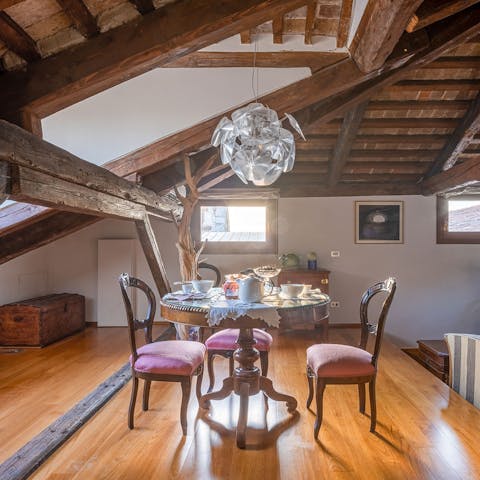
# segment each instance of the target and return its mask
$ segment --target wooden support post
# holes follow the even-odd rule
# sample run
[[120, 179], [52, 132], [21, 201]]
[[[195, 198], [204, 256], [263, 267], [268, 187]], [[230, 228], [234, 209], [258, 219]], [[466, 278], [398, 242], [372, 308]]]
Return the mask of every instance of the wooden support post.
[[159, 293], [162, 296], [170, 292], [171, 288], [168, 279], [165, 267], [156, 239], [148, 214], [146, 214], [143, 219], [135, 221], [136, 228], [139, 239], [148, 264]]

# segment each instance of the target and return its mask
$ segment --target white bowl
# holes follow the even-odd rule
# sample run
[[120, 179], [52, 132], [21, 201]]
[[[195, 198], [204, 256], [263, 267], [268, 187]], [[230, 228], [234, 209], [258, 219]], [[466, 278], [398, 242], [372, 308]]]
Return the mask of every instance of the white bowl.
[[194, 289], [198, 292], [204, 293], [208, 293], [213, 286], [214, 282], [213, 280], [193, 280], [190, 282], [192, 282]]
[[181, 284], [181, 287], [184, 294], [188, 294], [192, 292], [194, 288], [192, 282], [185, 282]]
[[281, 287], [281, 293], [284, 297], [289, 298], [294, 298], [299, 297], [303, 290], [304, 286], [303, 284], [283, 284], [279, 287]]

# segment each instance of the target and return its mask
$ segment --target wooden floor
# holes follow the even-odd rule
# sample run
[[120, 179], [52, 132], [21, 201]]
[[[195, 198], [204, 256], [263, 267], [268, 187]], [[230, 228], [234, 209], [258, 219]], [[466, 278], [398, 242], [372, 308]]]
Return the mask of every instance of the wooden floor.
[[[260, 396], [252, 397], [247, 435], [247, 450], [236, 449], [234, 431], [238, 403], [236, 396], [212, 403], [211, 412], [199, 412], [195, 396], [190, 400], [188, 436], [182, 437], [179, 420], [180, 385], [161, 383], [152, 385], [150, 411], [142, 412], [138, 398], [135, 430], [129, 432], [126, 422], [130, 383], [42, 466], [31, 478], [56, 480], [71, 479], [297, 479], [480, 479], [480, 454], [478, 450], [480, 412], [392, 344], [385, 342], [379, 364], [380, 370], [377, 382], [378, 418], [377, 434], [369, 434], [369, 417], [358, 413], [356, 387], [328, 386], [325, 393], [324, 420], [318, 444], [313, 439], [314, 415], [304, 407], [307, 394], [305, 371], [305, 349], [314, 342], [312, 334], [277, 335], [270, 357], [270, 375], [279, 390], [295, 395], [299, 402], [298, 415], [290, 416], [283, 403], [269, 401], [267, 410]], [[86, 333], [61, 344], [42, 350], [13, 355], [1, 354], [0, 423], [2, 461], [126, 361], [128, 348], [125, 329], [89, 329]], [[330, 341], [354, 344], [359, 330], [331, 330]], [[226, 362], [219, 359], [216, 364], [220, 378], [225, 371]]]

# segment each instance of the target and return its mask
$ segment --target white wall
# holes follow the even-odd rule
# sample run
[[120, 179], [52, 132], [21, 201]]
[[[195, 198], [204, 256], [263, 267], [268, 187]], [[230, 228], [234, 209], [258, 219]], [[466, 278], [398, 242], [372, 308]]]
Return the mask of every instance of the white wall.
[[[398, 278], [398, 288], [387, 326], [387, 332], [403, 344], [414, 344], [418, 338], [440, 338], [446, 331], [480, 332], [480, 245], [436, 245], [435, 240], [435, 199], [407, 195], [394, 198], [404, 200], [405, 226], [405, 243], [401, 245], [356, 245], [353, 240], [354, 210], [354, 197], [279, 199], [279, 252], [295, 252], [303, 256], [311, 250], [317, 253], [319, 265], [331, 270], [331, 298], [340, 302], [340, 308], [331, 310], [331, 322], [357, 322], [360, 295], [369, 285], [392, 274]], [[102, 238], [137, 238], [133, 225], [124, 221], [105, 220], [81, 231], [0, 266], [0, 304], [48, 293], [65, 291], [85, 295], [87, 299], [87, 320], [96, 322], [97, 268], [97, 239]], [[169, 276], [172, 281], [179, 279], [177, 254], [175, 246], [176, 230], [172, 224], [155, 221], [154, 226], [161, 251], [165, 259]], [[263, 255], [240, 255], [208, 255], [208, 261], [218, 266], [224, 274], [268, 261]], [[154, 284], [138, 245], [137, 275]], [[330, 258], [330, 250], [340, 250], [340, 258]]]

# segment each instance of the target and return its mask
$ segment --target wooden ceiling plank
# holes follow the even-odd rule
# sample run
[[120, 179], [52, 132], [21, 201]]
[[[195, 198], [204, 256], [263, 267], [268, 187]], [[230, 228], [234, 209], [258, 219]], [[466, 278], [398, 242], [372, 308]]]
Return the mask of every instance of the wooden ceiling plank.
[[428, 195], [441, 194], [456, 189], [469, 186], [480, 182], [480, 159], [470, 159], [454, 166], [448, 170], [436, 174], [422, 181], [420, 187], [423, 195]]
[[85, 161], [54, 145], [48, 143], [20, 128], [0, 119], [0, 159], [22, 167], [32, 168], [39, 172], [69, 183], [79, 185], [95, 191], [109, 195], [123, 201], [133, 202], [163, 213], [165, 218], [169, 218], [171, 209], [175, 209], [175, 204], [149, 190], [134, 184], [122, 178], [103, 168]]
[[99, 29], [95, 19], [85, 4], [83, 0], [57, 0], [57, 1], [65, 12], [72, 20], [76, 28], [84, 37], [89, 38], [99, 34]]
[[336, 44], [337, 48], [344, 48], [347, 44], [351, 24], [353, 0], [343, 0], [342, 3], [337, 34], [336, 40]]
[[301, 6], [305, 0], [226, 0], [213, 9], [210, 0], [192, 0], [172, 3], [119, 27], [96, 36], [70, 49], [29, 65], [25, 71], [9, 72], [0, 78], [0, 103], [4, 118], [15, 118], [16, 112], [29, 105], [41, 118], [79, 101], [182, 56], [217, 42]]
[[0, 11], [8, 8], [22, 2], [23, 0], [0, 0]]
[[383, 66], [385, 62], [392, 52], [399, 41], [409, 20], [422, 2], [422, 0], [399, 0], [394, 2], [387, 0], [369, 0], [356, 32], [354, 39], [350, 47], [350, 53], [360, 69], [364, 72], [370, 72]]
[[36, 43], [11, 17], [4, 12], [0, 10], [0, 40], [6, 44], [8, 48], [28, 62], [32, 62], [41, 58], [37, 48]]
[[[48, 215], [52, 215], [54, 211], [48, 208], [42, 206], [23, 203], [21, 202], [17, 202], [0, 209], [0, 236], [12, 232], [22, 228], [31, 223], [38, 221], [40, 217], [43, 217]], [[9, 165], [7, 161], [3, 163]]]
[[136, 7], [139, 12], [143, 15], [144, 15], [151, 12], [155, 10], [154, 3], [153, 5], [153, 0], [131, 0], [131, 1]]
[[[293, 112], [302, 125], [309, 125], [308, 130], [312, 132], [320, 126], [336, 118], [355, 106], [376, 94], [380, 88], [393, 84], [401, 79], [412, 70], [439, 57], [451, 48], [480, 33], [480, 8], [475, 8], [459, 18], [451, 19], [452, 24], [442, 24], [437, 35], [432, 35], [430, 47], [417, 54], [405, 64], [382, 68], [383, 73], [373, 72], [364, 75], [351, 59], [345, 59], [315, 73], [305, 79], [261, 97], [259, 101], [280, 112]], [[210, 143], [212, 132], [223, 116], [232, 114], [233, 109], [180, 132], [176, 133], [120, 158], [108, 163], [107, 167], [119, 175], [124, 176], [136, 171], [147, 173], [157, 170], [183, 152], [191, 152], [206, 148]]]
[[368, 111], [387, 111], [394, 110], [398, 111], [419, 110], [452, 110], [457, 111], [462, 110], [462, 111], [467, 109], [470, 103], [468, 100], [410, 100], [401, 101], [381, 100], [372, 100], [369, 104]]
[[475, 99], [471, 103], [465, 115], [455, 129], [451, 137], [434, 162], [427, 174], [427, 178], [440, 172], [443, 170], [447, 170], [453, 167], [461, 153], [466, 149], [477, 132], [480, 131], [480, 92]]
[[364, 81], [353, 87], [312, 104], [307, 108], [295, 113], [297, 120], [303, 117], [309, 120], [311, 130], [343, 114], [357, 104], [369, 99], [378, 93], [379, 89], [392, 85], [404, 78], [410, 71], [427, 64], [443, 55], [456, 46], [476, 36], [480, 31], [480, 7], [472, 7], [468, 10], [453, 17], [442, 21], [431, 27], [430, 42], [428, 47], [415, 55], [403, 65], [394, 69], [383, 68], [375, 78], [364, 77]]
[[317, 5], [317, 0], [309, 0], [307, 6], [307, 10], [305, 22], [305, 26], [304, 43], [310, 46], [313, 42], [313, 32], [315, 21]]
[[359, 128], [364, 116], [369, 101], [360, 104], [346, 114], [343, 120], [342, 126], [338, 138], [337, 143], [334, 149], [330, 163], [330, 170], [328, 180], [328, 185], [332, 187], [337, 184], [341, 176], [343, 168], [349, 159], [349, 155], [356, 138]]
[[430, 69], [480, 69], [480, 56], [461, 56], [455, 57], [447, 56], [438, 59], [432, 62], [423, 68]]
[[450, 16], [463, 10], [477, 3], [480, 0], [449, 0], [440, 2], [437, 0], [424, 0], [415, 13], [410, 19], [406, 28], [406, 31], [410, 33], [418, 30]]
[[313, 71], [317, 71], [327, 66], [331, 65], [348, 57], [348, 53], [336, 52], [302, 52], [292, 51], [270, 52], [258, 52], [255, 54], [251, 52], [220, 52], [198, 51], [177, 59], [164, 65], [164, 68], [201, 68], [252, 67], [255, 55], [255, 63], [257, 67], [276, 68], [310, 67]]
[[283, 42], [284, 19], [283, 15], [279, 15], [281, 16], [275, 17], [272, 21], [273, 44], [282, 44]]

